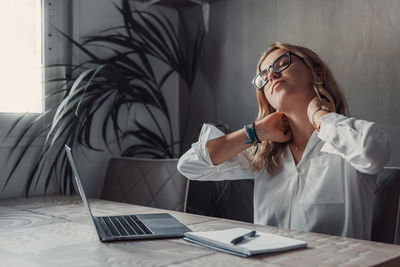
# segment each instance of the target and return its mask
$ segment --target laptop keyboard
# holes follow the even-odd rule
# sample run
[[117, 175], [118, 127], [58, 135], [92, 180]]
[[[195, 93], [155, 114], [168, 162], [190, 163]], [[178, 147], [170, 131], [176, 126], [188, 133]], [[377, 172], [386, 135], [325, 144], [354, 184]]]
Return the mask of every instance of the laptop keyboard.
[[97, 217], [99, 222], [101, 225], [104, 231], [107, 236], [120, 236], [141, 235], [151, 235], [152, 233], [149, 228], [144, 225], [137, 216], [133, 215], [128, 215], [126, 216], [109, 216]]

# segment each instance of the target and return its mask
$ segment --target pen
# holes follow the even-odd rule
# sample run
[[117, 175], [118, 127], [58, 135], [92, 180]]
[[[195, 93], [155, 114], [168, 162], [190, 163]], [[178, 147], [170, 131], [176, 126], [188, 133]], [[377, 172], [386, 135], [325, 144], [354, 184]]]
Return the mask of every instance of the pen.
[[250, 232], [235, 238], [230, 242], [234, 245], [241, 243], [244, 240], [248, 238], [257, 237], [256, 235], [256, 231], [254, 230]]

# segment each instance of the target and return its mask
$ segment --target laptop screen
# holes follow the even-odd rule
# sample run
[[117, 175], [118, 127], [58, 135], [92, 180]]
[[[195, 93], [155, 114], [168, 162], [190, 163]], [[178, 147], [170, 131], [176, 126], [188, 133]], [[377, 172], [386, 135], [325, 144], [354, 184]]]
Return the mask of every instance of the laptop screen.
[[83, 202], [89, 213], [90, 217], [91, 217], [93, 221], [93, 215], [90, 208], [89, 203], [85, 194], [76, 165], [72, 153], [71, 149], [69, 146], [65, 145], [65, 148], [70, 165], [72, 169], [73, 174], [76, 186], [77, 186], [79, 194]]

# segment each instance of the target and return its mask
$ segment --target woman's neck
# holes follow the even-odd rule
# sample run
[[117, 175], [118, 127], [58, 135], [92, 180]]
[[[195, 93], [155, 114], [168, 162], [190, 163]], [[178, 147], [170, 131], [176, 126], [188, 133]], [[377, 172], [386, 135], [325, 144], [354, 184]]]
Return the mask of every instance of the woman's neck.
[[307, 112], [303, 111], [305, 112], [297, 112], [289, 113], [285, 114], [288, 120], [292, 135], [291, 142], [289, 142], [299, 150], [304, 151], [305, 148], [311, 136], [315, 129], [311, 123], [309, 121], [307, 114]]

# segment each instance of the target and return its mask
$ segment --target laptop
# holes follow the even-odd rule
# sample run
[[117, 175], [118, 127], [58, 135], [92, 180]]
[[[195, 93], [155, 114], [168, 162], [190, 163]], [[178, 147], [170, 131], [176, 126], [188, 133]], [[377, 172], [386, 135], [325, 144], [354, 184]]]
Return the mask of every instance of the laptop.
[[174, 217], [167, 213], [141, 214], [134, 214], [111, 216], [93, 216], [90, 206], [85, 194], [77, 168], [72, 153], [71, 148], [65, 145], [65, 148], [70, 165], [71, 166], [76, 186], [90, 217], [91, 217], [100, 239], [102, 242], [125, 240], [153, 239], [160, 238], [183, 237], [185, 232], [191, 232], [191, 230], [181, 223]]

